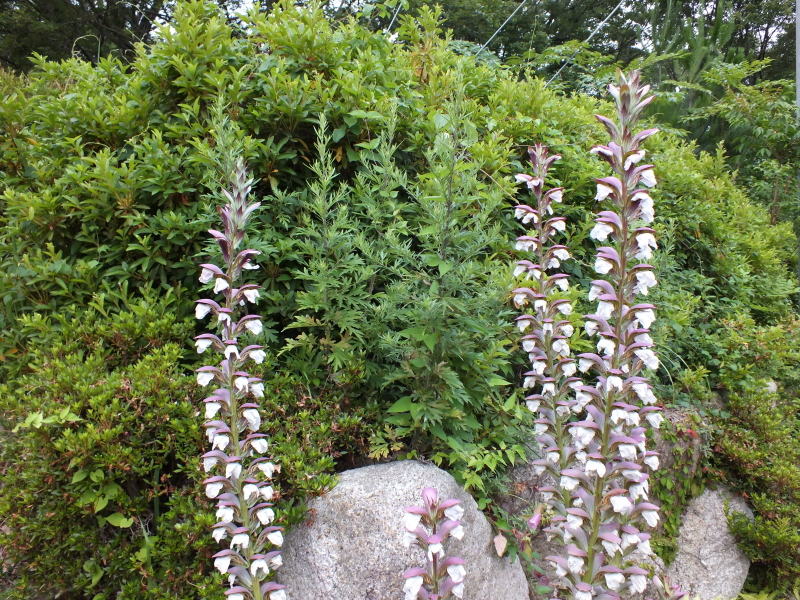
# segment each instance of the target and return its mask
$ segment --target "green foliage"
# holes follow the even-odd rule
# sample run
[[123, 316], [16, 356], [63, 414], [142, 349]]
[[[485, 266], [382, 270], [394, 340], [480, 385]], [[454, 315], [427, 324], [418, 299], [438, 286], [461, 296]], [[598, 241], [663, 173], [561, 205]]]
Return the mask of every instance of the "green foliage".
[[[274, 454], [281, 457], [281, 513], [290, 525], [303, 517], [302, 499], [332, 486], [334, 469], [356, 464], [355, 455], [425, 457], [446, 466], [487, 503], [494, 473], [522, 458], [526, 414], [514, 389], [522, 381], [507, 313], [510, 241], [518, 230], [507, 209], [519, 196], [511, 175], [521, 171], [525, 145], [543, 140], [564, 157], [551, 175], [566, 188], [567, 233], [576, 260], [568, 265], [577, 287], [591, 280], [594, 245], [588, 237], [599, 162], [585, 151], [604, 137], [593, 116], [604, 108], [585, 94], [564, 97], [538, 80], [450, 50], [435, 11], [399, 15], [397, 44], [351, 20], [329, 23], [320, 9], [278, 4], [269, 15], [251, 14], [246, 32], [235, 33], [211, 4], [178, 4], [175, 21], [150, 48], [141, 47], [130, 67], [110, 58], [93, 66], [76, 60], [39, 63], [28, 77], [0, 76], [0, 364], [7, 429], [4, 460], [9, 475], [24, 470], [25, 498], [52, 484], [54, 509], [13, 503], [17, 488], [4, 482], [2, 501], [19, 526], [7, 541], [20, 571], [18, 598], [41, 586], [54, 593], [168, 597], [202, 595], [209, 576], [206, 502], [195, 489], [201, 442], [192, 386], [180, 374], [192, 360], [180, 352], [196, 326], [184, 322], [199, 288], [197, 266], [208, 254], [207, 234], [225, 170], [223, 147], [237, 146], [250, 166], [261, 205], [247, 244], [257, 249], [265, 329], [260, 340], [271, 353], [266, 380]], [[708, 394], [735, 370], [758, 378], [763, 363], [731, 351], [722, 323], [743, 319], [743, 335], [778, 327], [791, 311], [789, 299], [797, 283], [788, 265], [796, 242], [787, 224], [770, 225], [769, 215], [735, 187], [722, 153], [697, 155], [696, 147], [669, 133], [648, 140], [648, 158], [658, 165], [658, 286], [651, 293], [660, 310], [654, 337], [663, 352], [659, 397], [713, 416]], [[797, 387], [789, 368], [772, 374], [788, 391]], [[32, 550], [26, 534], [58, 541]], [[75, 555], [67, 555], [70, 526], [75, 530]], [[64, 563], [63, 575], [48, 580], [51, 566]], [[163, 386], [147, 381], [150, 368]]]
[[[93, 310], [85, 311], [42, 344], [32, 345], [27, 374], [0, 385], [0, 412], [3, 422], [2, 464], [6, 465], [0, 478], [0, 509], [6, 517], [2, 543], [12, 568], [10, 585], [3, 597], [20, 599], [59, 593], [73, 598], [222, 598], [222, 588], [208, 558], [218, 549], [208, 533], [214, 519], [199, 483], [204, 477], [197, 460], [205, 443], [196, 401], [194, 378], [180, 374], [181, 347], [191, 328], [157, 305], [142, 305], [136, 313], [122, 312], [110, 321]], [[265, 381], [269, 394], [263, 408], [272, 418], [267, 428], [275, 452], [281, 454], [280, 505], [283, 524], [296, 524], [305, 516], [299, 504], [310, 494], [319, 494], [334, 486], [334, 460], [346, 461], [349, 454], [366, 452], [365, 411], [352, 408], [352, 400], [333, 385], [311, 394], [286, 375], [270, 374]]]

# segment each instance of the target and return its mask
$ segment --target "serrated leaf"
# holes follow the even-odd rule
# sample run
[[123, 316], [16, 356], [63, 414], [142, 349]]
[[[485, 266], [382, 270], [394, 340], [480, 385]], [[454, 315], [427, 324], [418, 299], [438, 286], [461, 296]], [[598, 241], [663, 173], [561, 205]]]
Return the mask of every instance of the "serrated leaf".
[[511, 383], [504, 379], [498, 376], [493, 376], [489, 379], [488, 384], [490, 386], [502, 386], [511, 385]]

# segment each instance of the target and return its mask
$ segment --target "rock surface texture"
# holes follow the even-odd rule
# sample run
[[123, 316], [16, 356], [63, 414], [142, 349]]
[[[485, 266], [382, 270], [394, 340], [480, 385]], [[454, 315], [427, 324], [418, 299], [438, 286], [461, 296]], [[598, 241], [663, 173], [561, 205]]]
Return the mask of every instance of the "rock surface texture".
[[465, 532], [463, 540], [450, 539], [447, 550], [448, 555], [458, 555], [466, 561], [465, 598], [480, 598], [484, 600], [529, 600], [528, 586], [519, 561], [511, 564], [508, 559], [498, 557], [493, 547], [491, 527], [471, 496], [460, 487], [452, 476], [434, 466], [412, 461], [402, 461], [346, 471], [341, 474], [338, 485], [326, 495], [310, 501], [311, 517], [286, 536], [282, 554], [284, 565], [278, 572], [278, 582], [287, 585], [287, 596], [293, 600], [398, 600], [403, 597], [403, 573], [410, 568], [425, 565], [424, 552], [418, 547], [404, 548], [402, 519], [405, 506], [422, 505], [421, 490], [425, 486], [436, 487], [441, 498], [457, 498], [465, 511], [462, 521]]
[[748, 573], [750, 563], [745, 555], [736, 545], [735, 539], [728, 529], [724, 502], [729, 501], [729, 511], [745, 513], [752, 518], [752, 512], [741, 497], [733, 495], [726, 487], [715, 490], [707, 490], [700, 496], [691, 501], [682, 519], [676, 557], [667, 572], [673, 583], [677, 583], [694, 598], [699, 596], [700, 600], [728, 600], [739, 596]]

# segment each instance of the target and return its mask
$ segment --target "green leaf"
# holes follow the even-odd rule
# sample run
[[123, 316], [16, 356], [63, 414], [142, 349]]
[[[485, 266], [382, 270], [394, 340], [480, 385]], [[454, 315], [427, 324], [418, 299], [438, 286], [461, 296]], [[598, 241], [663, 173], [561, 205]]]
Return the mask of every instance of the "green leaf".
[[104, 496], [100, 496], [95, 500], [94, 505], [94, 512], [97, 513], [108, 505], [109, 499]]
[[91, 473], [90, 477], [93, 482], [98, 483], [104, 479], [104, 474], [102, 470], [98, 469]]
[[135, 521], [131, 518], [126, 518], [120, 513], [115, 513], [107, 517], [107, 521], [111, 524], [118, 527], [123, 528], [129, 528], [133, 523]]
[[389, 413], [395, 413], [408, 412], [412, 409], [413, 404], [412, 400], [410, 396], [405, 396], [396, 401], [388, 410]]
[[438, 265], [438, 269], [441, 276], [443, 276], [454, 268], [454, 266], [450, 263], [442, 261]]
[[81, 469], [74, 474], [72, 480], [72, 484], [77, 483], [84, 480], [88, 475], [88, 471]]
[[488, 382], [488, 386], [502, 386], [511, 385], [511, 383], [500, 377], [495, 375], [490, 378]]

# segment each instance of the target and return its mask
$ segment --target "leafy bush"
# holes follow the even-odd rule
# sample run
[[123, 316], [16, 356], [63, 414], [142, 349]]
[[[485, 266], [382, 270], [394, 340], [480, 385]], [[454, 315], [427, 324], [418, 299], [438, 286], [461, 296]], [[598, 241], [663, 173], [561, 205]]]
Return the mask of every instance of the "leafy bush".
[[[520, 384], [523, 365], [514, 362], [507, 306], [509, 241], [519, 232], [506, 208], [518, 194], [510, 175], [522, 170], [523, 146], [542, 140], [564, 158], [551, 174], [566, 190], [567, 237], [577, 259], [567, 266], [576, 285], [590, 282], [594, 245], [588, 237], [600, 163], [584, 151], [604, 138], [592, 115], [605, 109], [581, 94], [566, 98], [532, 78], [449, 51], [433, 10], [401, 18], [397, 44], [352, 22], [327, 23], [318, 9], [279, 5], [268, 16], [252, 14], [247, 32], [234, 32], [210, 4], [196, 2], [178, 5], [174, 23], [128, 67], [110, 58], [93, 66], [76, 60], [38, 63], [31, 75], [0, 77], [0, 372], [6, 387], [4, 411], [9, 429], [37, 411], [27, 427], [7, 435], [6, 472], [31, 469], [32, 483], [52, 475], [58, 510], [19, 507], [5, 512], [29, 520], [30, 532], [60, 523], [55, 539], [68, 539], [69, 515], [87, 513], [74, 526], [87, 544], [59, 578], [48, 580], [37, 565], [64, 562], [58, 553], [9, 540], [18, 569], [35, 586], [84, 595], [93, 577], [81, 567], [90, 559], [100, 566], [103, 543], [121, 549], [92, 590], [108, 595], [145, 585], [134, 554], [144, 548], [140, 524], [160, 501], [158, 527], [146, 530], [176, 552], [153, 555], [153, 569], [142, 568], [157, 583], [141, 594], [200, 594], [181, 577], [203, 586], [209, 569], [203, 519], [194, 487], [200, 435], [187, 399], [196, 397], [181, 377], [192, 361], [178, 350], [195, 326], [184, 322], [198, 291], [198, 265], [208, 254], [207, 236], [222, 177], [220, 105], [225, 107], [229, 130], [257, 180], [254, 193], [263, 201], [247, 246], [259, 250], [263, 344], [268, 348], [275, 430], [270, 432], [283, 467], [281, 484], [288, 524], [300, 519], [302, 497], [331, 485], [331, 472], [355, 454], [432, 456], [488, 501], [492, 476], [523, 456], [522, 428], [531, 418], [508, 383]], [[695, 148], [670, 134], [647, 140], [649, 155], [659, 165], [658, 286], [652, 293], [661, 310], [653, 335], [663, 355], [658, 396], [672, 402], [706, 407], [708, 390], [724, 384], [728, 347], [720, 325], [743, 315], [746, 332], [777, 326], [791, 311], [793, 236], [787, 225], [775, 225], [735, 187], [721, 154], [696, 156]], [[165, 390], [143, 387], [141, 398], [165, 410], [171, 421], [134, 423], [128, 401], [118, 403], [137, 441], [109, 437], [102, 452], [86, 442], [79, 455], [93, 474], [95, 456], [111, 456], [101, 468], [122, 490], [97, 514], [139, 519], [126, 529], [98, 523], [92, 505], [74, 505], [93, 480], [71, 481], [83, 465], [51, 444], [71, 431], [90, 426], [93, 394], [133, 399], [118, 386], [144, 361], [176, 381]], [[48, 384], [73, 378], [88, 390], [70, 411], [84, 420], [60, 422], [61, 396]], [[51, 349], [69, 345], [62, 375], [38, 385]], [[17, 455], [34, 456], [44, 444], [58, 472], [33, 475], [48, 462], [19, 463]], [[142, 327], [149, 310], [172, 323], [150, 334]], [[127, 456], [135, 487], [127, 489], [129, 472], [114, 471], [116, 456]], [[170, 430], [173, 420], [187, 424], [182, 437]], [[81, 321], [88, 324], [81, 342], [73, 333]], [[784, 390], [794, 389], [795, 381], [784, 369]], [[12, 485], [4, 485], [2, 502], [11, 504]], [[290, 428], [309, 428], [310, 444]], [[132, 454], [140, 446], [149, 466]], [[95, 336], [109, 327], [100, 347]], [[79, 352], [97, 368], [88, 371]], [[169, 485], [153, 483], [167, 473]]]

